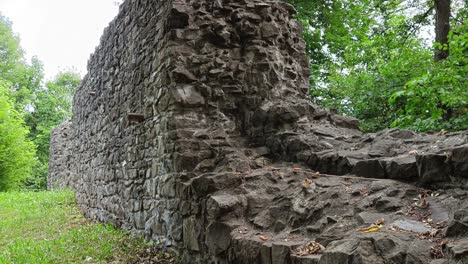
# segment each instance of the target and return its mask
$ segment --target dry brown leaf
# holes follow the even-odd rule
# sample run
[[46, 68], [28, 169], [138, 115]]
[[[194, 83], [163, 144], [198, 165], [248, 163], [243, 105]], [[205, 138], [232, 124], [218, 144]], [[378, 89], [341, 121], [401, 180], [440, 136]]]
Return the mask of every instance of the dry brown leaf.
[[293, 168], [292, 171], [294, 174], [297, 174], [301, 172], [301, 168]]
[[313, 183], [313, 181], [308, 179], [305, 179], [303, 182], [303, 184], [307, 186]]
[[262, 235], [258, 237], [263, 241], [267, 241], [270, 239], [266, 236]]
[[436, 244], [431, 247], [431, 256], [435, 259], [441, 259], [447, 256], [445, 254], [445, 249], [448, 242], [446, 239], [440, 239], [436, 241], [435, 240]]
[[318, 254], [322, 253], [325, 249], [326, 248], [322, 245], [314, 241], [312, 241], [300, 247], [296, 250], [295, 254], [299, 256], [304, 256], [309, 255]]

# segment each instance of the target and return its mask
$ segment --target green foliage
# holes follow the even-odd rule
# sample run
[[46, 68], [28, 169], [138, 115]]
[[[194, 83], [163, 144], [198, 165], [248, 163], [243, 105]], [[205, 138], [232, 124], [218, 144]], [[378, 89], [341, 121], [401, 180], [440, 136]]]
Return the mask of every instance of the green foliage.
[[9, 88], [11, 93], [10, 95], [13, 99], [14, 97], [15, 107], [18, 111], [24, 111], [26, 106], [31, 103], [33, 93], [35, 89], [39, 88], [43, 77], [43, 71], [41, 62], [37, 58], [33, 58], [30, 65], [24, 60], [24, 53], [20, 45], [19, 38], [12, 30], [10, 21], [4, 17], [0, 15], [0, 79], [7, 81], [12, 85]]
[[11, 22], [4, 17], [0, 15], [0, 76], [2, 76], [2, 79], [7, 79], [12, 80], [17, 79], [16, 72], [21, 71], [24, 66], [23, 59], [23, 51], [20, 46], [18, 36], [13, 33], [11, 26]]
[[33, 166], [36, 162], [35, 155], [35, 149], [34, 144], [27, 139], [28, 129], [25, 127], [22, 115], [14, 107], [14, 103], [9, 97], [8, 84], [4, 81], [0, 80], [0, 191], [15, 189], [19, 189], [24, 180], [31, 175]]
[[76, 206], [73, 192], [67, 191], [54, 191], [52, 192], [22, 192], [0, 193], [0, 243], [0, 263], [138, 263], [138, 256], [143, 253], [147, 255], [148, 246], [143, 240], [131, 238], [129, 234], [108, 225], [92, 224], [86, 221]]
[[34, 110], [28, 114], [26, 121], [31, 130], [30, 136], [37, 146], [37, 155], [39, 162], [34, 171], [34, 175], [28, 180], [27, 185], [33, 189], [45, 189], [49, 157], [49, 147], [51, 131], [61, 123], [71, 118], [72, 100], [74, 92], [80, 81], [80, 76], [76, 73], [70, 71], [59, 73], [53, 80], [46, 83], [45, 87], [39, 89], [34, 92], [34, 97], [32, 104]]
[[[426, 64], [432, 63], [432, 52], [415, 43], [415, 44], [402, 47], [396, 52], [384, 54], [386, 58], [375, 56], [375, 63], [367, 63], [367, 67], [362, 67], [349, 68], [349, 73], [343, 74], [339, 72], [335, 72], [329, 77], [328, 90], [333, 96], [323, 99], [323, 104], [339, 109], [341, 113], [354, 116], [362, 120], [362, 129], [365, 131], [376, 131], [389, 127], [391, 122], [396, 118], [396, 107], [388, 102], [389, 98], [403, 87], [407, 81], [424, 73]], [[385, 39], [379, 44], [384, 45]], [[377, 45], [377, 40], [373, 42]]]
[[[457, 130], [468, 129], [468, 24], [457, 26], [449, 35], [450, 54], [448, 58], [442, 61], [434, 62], [430, 62], [425, 65], [426, 71], [408, 82], [403, 90], [396, 92], [390, 97], [389, 101], [397, 110], [398, 115], [391, 125], [422, 131], [437, 130]], [[443, 49], [448, 49], [448, 45], [444, 45]]]
[[[433, 11], [433, 1], [417, 0], [392, 0], [388, 1], [368, 0], [355, 1], [345, 0], [329, 1], [289, 0], [298, 10], [298, 18], [304, 27], [304, 35], [311, 64], [311, 98], [316, 103], [336, 109], [342, 114], [354, 116], [362, 120], [362, 131], [375, 131], [392, 126], [423, 130], [444, 128], [450, 130], [467, 128], [464, 124], [466, 117], [466, 94], [462, 88], [466, 83], [466, 71], [460, 61], [461, 56], [452, 55], [450, 61], [437, 64], [433, 62], [433, 49], [417, 34], [422, 28], [430, 24]], [[459, 40], [459, 44], [450, 43], [450, 50], [460, 54], [464, 52], [457, 46], [464, 41]], [[458, 21], [464, 21], [463, 8], [455, 5], [458, 15]], [[434, 102], [441, 105], [429, 111], [429, 119], [427, 110]], [[407, 84], [417, 83], [421, 91], [417, 91]], [[439, 102], [434, 101], [441, 96], [446, 96]], [[402, 91], [411, 92], [415, 96], [410, 96]]]
[[[6, 169], [0, 170], [0, 192], [4, 188], [26, 188], [36, 190], [46, 188], [46, 180], [49, 156], [49, 143], [51, 130], [70, 117], [72, 96], [80, 80], [79, 75], [71, 71], [59, 73], [54, 80], [50, 81], [43, 85], [43, 65], [37, 58], [33, 58], [29, 64], [24, 58], [24, 53], [21, 48], [18, 36], [13, 33], [10, 22], [4, 17], [0, 15], [0, 76], [1, 94], [3, 102], [3, 112], [8, 113], [8, 117], [2, 120], [4, 127], [9, 127], [11, 132], [14, 127], [17, 138], [8, 137], [0, 134], [0, 149], [9, 149], [15, 146], [15, 157], [17, 161], [6, 161], [0, 157], [0, 168], [9, 167], [7, 175]], [[22, 169], [16, 168], [13, 164], [21, 164]], [[25, 144], [19, 144], [22, 139]]]
[[12, 31], [10, 22], [4, 17], [0, 15], [0, 191], [11, 189], [17, 189], [22, 188], [25, 181], [31, 177], [33, 169], [38, 163], [35, 157], [35, 145], [29, 139], [29, 130], [24, 120], [26, 113], [25, 109], [30, 105], [33, 92], [40, 84], [42, 77], [42, 67], [40, 63], [37, 59], [33, 59], [31, 65], [27, 64], [24, 59], [24, 55], [19, 43], [19, 38]]

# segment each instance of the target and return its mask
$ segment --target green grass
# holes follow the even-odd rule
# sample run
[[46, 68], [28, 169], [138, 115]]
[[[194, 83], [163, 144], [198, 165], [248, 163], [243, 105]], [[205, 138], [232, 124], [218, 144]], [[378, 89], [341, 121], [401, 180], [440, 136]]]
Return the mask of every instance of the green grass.
[[[172, 258], [163, 253], [157, 252], [149, 245], [140, 239], [133, 238], [127, 233], [107, 225], [89, 223], [84, 218], [76, 206], [74, 196], [71, 191], [53, 191], [49, 192], [18, 192], [0, 193], [0, 263], [30, 263], [34, 264], [47, 263], [138, 263], [142, 260], [146, 260], [158, 258]], [[173, 263], [170, 261], [162, 260], [154, 263]]]

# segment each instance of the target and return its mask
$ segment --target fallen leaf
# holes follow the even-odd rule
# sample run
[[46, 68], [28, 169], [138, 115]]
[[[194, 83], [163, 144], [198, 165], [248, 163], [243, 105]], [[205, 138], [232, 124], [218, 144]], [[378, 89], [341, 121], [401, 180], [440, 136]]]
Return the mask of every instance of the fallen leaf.
[[293, 168], [292, 171], [294, 174], [297, 174], [301, 172], [301, 168]]
[[266, 241], [270, 239], [266, 236], [262, 235], [258, 237], [263, 241]]
[[325, 247], [319, 243], [312, 241], [298, 248], [295, 252], [296, 255], [301, 256], [311, 255], [315, 254], [319, 254], [325, 250]]
[[366, 228], [362, 228], [358, 230], [361, 232], [366, 233], [376, 232], [380, 230], [383, 226], [382, 224], [378, 225], [372, 225]]
[[313, 183], [314, 182], [308, 179], [305, 179], [303, 182], [303, 184], [307, 186]]
[[431, 247], [431, 256], [435, 259], [441, 259], [445, 257], [446, 256], [445, 254], [446, 246], [448, 242], [448, 241], [444, 239], [440, 239], [436, 241], [435, 240], [436, 244]]

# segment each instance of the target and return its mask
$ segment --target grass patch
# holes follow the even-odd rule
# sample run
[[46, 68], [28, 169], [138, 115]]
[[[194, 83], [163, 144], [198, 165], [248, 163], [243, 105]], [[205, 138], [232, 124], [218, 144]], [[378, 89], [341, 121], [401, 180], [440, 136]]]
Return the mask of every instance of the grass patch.
[[0, 193], [0, 263], [113, 263], [174, 263], [173, 257], [163, 252], [159, 252], [141, 239], [132, 238], [128, 233], [114, 228], [109, 225], [88, 223], [76, 206], [74, 195], [71, 191], [52, 191], [50, 192], [18, 192]]

